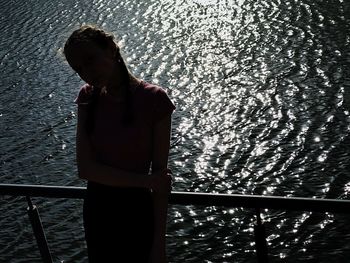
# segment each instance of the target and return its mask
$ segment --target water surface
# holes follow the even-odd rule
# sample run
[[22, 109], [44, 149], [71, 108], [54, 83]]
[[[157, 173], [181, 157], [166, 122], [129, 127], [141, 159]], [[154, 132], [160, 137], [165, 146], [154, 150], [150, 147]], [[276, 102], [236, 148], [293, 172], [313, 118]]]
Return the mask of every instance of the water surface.
[[[3, 183], [63, 185], [81, 186], [85, 184], [76, 177], [75, 144], [76, 107], [73, 102], [82, 83], [65, 62], [60, 51], [69, 33], [83, 23], [96, 24], [115, 34], [132, 71], [136, 76], [165, 87], [178, 109], [173, 115], [172, 142], [168, 164], [175, 174], [174, 190], [219, 193], [254, 194], [349, 199], [350, 127], [350, 76], [349, 72], [350, 52], [350, 2], [338, 0], [322, 1], [301, 0], [173, 1], [32, 1], [1, 1], [0, 16], [0, 69], [2, 73], [0, 80], [0, 178]], [[254, 211], [238, 208], [175, 206], [169, 209], [168, 250], [170, 262], [256, 262], [252, 226]], [[349, 216], [329, 214], [271, 211], [264, 211], [271, 262], [346, 262], [350, 255], [350, 237]], [[78, 200], [67, 200], [35, 198], [34, 202], [38, 205], [55, 262], [87, 262], [81, 214], [82, 201]], [[26, 213], [25, 198], [0, 197], [0, 262], [40, 262], [40, 257]]]

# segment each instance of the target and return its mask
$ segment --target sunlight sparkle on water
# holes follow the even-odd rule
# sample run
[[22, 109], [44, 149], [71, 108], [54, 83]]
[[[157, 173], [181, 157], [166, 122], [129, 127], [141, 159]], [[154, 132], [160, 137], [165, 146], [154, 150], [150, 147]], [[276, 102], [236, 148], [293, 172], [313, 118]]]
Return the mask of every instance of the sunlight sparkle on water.
[[346, 195], [350, 195], [350, 182], [346, 184], [345, 183], [344, 190], [344, 191]]

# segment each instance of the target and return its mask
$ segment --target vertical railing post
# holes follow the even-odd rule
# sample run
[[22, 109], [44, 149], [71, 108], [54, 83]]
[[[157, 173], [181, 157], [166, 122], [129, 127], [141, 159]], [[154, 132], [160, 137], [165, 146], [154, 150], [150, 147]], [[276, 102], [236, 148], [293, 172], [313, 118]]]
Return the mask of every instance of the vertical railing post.
[[254, 226], [254, 231], [256, 248], [258, 261], [260, 263], [267, 263], [268, 261], [268, 254], [266, 237], [265, 228], [262, 222], [260, 212], [260, 208], [256, 208], [256, 223]]
[[30, 220], [35, 237], [39, 248], [42, 259], [44, 263], [52, 263], [53, 261], [51, 255], [46, 238], [43, 228], [38, 210], [36, 206], [32, 204], [31, 198], [28, 196], [26, 196], [27, 202], [28, 202], [28, 206], [27, 210]]

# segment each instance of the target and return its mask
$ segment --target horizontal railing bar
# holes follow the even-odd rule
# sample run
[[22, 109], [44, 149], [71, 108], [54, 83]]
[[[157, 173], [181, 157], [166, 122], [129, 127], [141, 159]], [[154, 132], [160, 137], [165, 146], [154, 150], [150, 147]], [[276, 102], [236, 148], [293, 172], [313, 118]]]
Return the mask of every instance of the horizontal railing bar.
[[[290, 210], [299, 211], [327, 212], [340, 213], [350, 213], [350, 200], [324, 199], [293, 197], [270, 196], [231, 194], [224, 194], [193, 192], [177, 192], [175, 191], [170, 194], [169, 203], [173, 204], [186, 205], [222, 206], [229, 207], [261, 208], [266, 209]], [[66, 198], [81, 199], [85, 197], [86, 193], [86, 187], [59, 186], [39, 185], [5, 184], [0, 184], [0, 195], [24, 196], [56, 198]]]
[[37, 197], [60, 198], [79, 199], [83, 199], [86, 194], [86, 187], [59, 186], [41, 185], [37, 185], [15, 184], [0, 184], [0, 195], [26, 196]]
[[230, 194], [216, 194], [206, 193], [184, 192], [172, 192], [169, 203], [185, 205], [196, 205], [217, 206], [234, 207], [255, 208], [270, 209], [285, 210], [302, 211], [325, 212], [341, 213], [350, 214], [350, 200], [312, 198], [292, 197], [272, 196], [252, 195]]

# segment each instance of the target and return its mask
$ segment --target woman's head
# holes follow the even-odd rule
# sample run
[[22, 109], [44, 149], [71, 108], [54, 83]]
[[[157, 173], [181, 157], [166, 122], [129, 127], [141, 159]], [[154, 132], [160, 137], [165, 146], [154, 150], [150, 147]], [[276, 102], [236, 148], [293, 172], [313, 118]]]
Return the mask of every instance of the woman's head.
[[[127, 71], [125, 64], [120, 54], [118, 45], [114, 42], [114, 36], [94, 26], [83, 26], [73, 32], [66, 42], [64, 48], [64, 53], [67, 60], [70, 65], [79, 75], [82, 79], [91, 85], [99, 87], [106, 86], [114, 78], [118, 77], [122, 80], [126, 80], [129, 74]], [[119, 72], [121, 76], [115, 76]]]
[[[130, 82], [133, 77], [129, 71], [120, 53], [119, 46], [115, 43], [113, 35], [110, 34], [96, 27], [87, 25], [81, 27], [73, 32], [66, 42], [64, 48], [64, 54], [69, 64], [79, 75], [84, 81], [93, 86], [99, 88], [106, 87], [107, 89], [118, 86], [122, 87], [122, 94], [125, 98], [124, 111], [124, 116], [123, 120], [124, 124], [132, 123], [131, 122], [133, 118], [131, 92], [130, 91]], [[95, 89], [92, 105], [91, 103], [90, 111], [94, 111], [97, 99], [98, 89]], [[92, 130], [93, 125], [93, 117], [88, 120], [89, 132]]]

